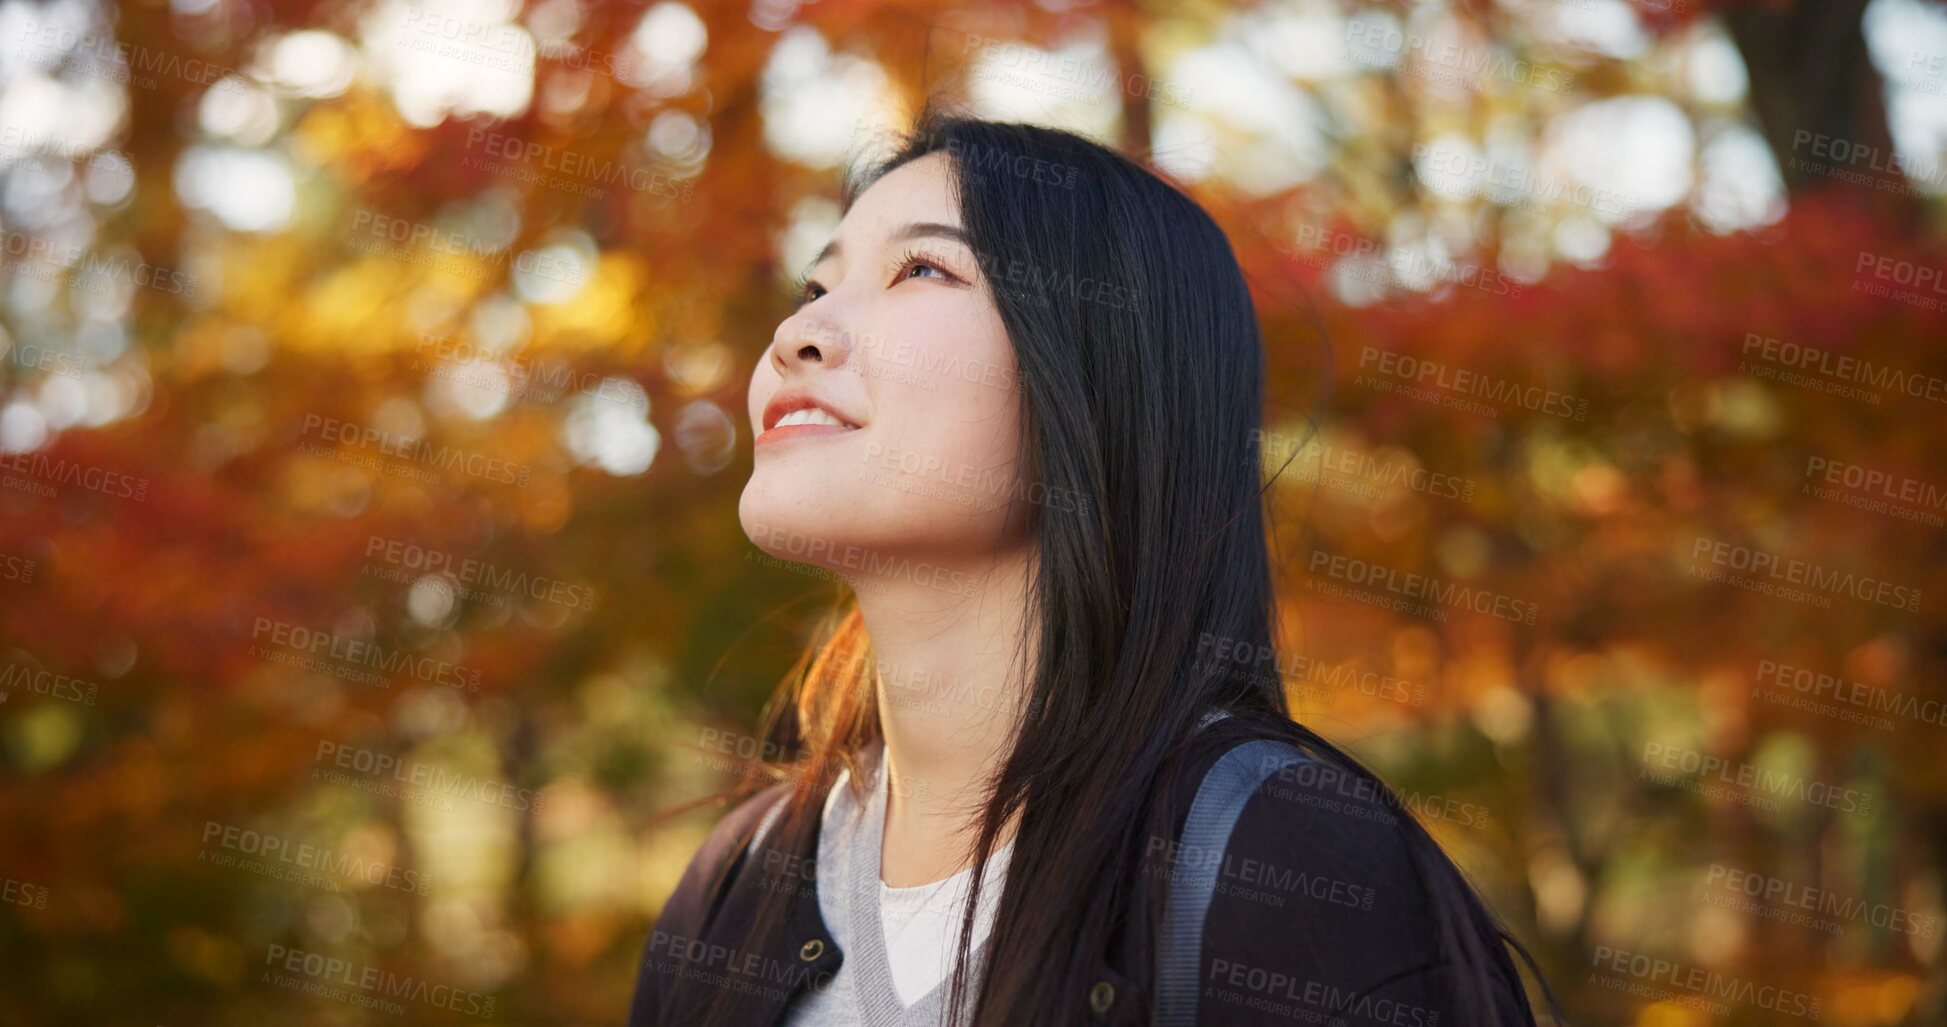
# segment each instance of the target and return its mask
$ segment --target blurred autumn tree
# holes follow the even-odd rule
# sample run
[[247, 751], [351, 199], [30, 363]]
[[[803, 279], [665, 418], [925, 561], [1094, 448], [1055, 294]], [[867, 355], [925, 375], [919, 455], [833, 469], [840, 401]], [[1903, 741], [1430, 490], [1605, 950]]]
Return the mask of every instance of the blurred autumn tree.
[[[1274, 486], [1296, 708], [1435, 811], [1450, 799], [1486, 815], [1429, 821], [1538, 953], [1577, 1023], [1773, 1023], [1776, 1011], [1733, 1001], [1721, 1015], [1605, 985], [1598, 948], [1634, 950], [1821, 997], [1829, 1022], [1942, 1023], [1938, 938], [1853, 918], [1821, 931], [1722, 905], [1722, 867], [1938, 920], [1947, 850], [1947, 782], [1936, 720], [1887, 714], [1884, 725], [1783, 705], [1763, 667], [1805, 668], [1913, 702], [1943, 700], [1940, 503], [1896, 517], [1807, 469], [1837, 465], [1947, 489], [1934, 385], [1947, 378], [1939, 292], [1911, 279], [1947, 263], [1937, 231], [1940, 184], [1814, 152], [1809, 136], [1895, 153], [1862, 1], [1693, 4], [1607, 0], [1222, 6], [861, 3], [219, 3], [2, 4], [6, 363], [0, 365], [0, 775], [0, 1023], [398, 1023], [398, 1017], [280, 985], [279, 952], [315, 952], [489, 997], [509, 1023], [617, 1023], [647, 924], [712, 815], [655, 819], [727, 780], [702, 731], [744, 729], [833, 590], [754, 558], [733, 514], [746, 463], [742, 381], [786, 307], [780, 284], [832, 223], [840, 168], [932, 95], [1094, 131], [1180, 180], [1224, 223], [1257, 290], [1273, 380], [1266, 449], [1293, 458]], [[1647, 780], [1651, 744], [1855, 789], [1876, 799], [1870, 816], [1788, 799], [1774, 811]], [[1533, 624], [1460, 610], [1394, 611], [1327, 593], [1337, 558], [1459, 582], [1533, 607]], [[1717, 543], [1918, 589], [1917, 610], [1825, 591], [1804, 602], [1711, 579]], [[268, 838], [321, 851], [339, 869], [285, 881], [221, 862]], [[1343, 671], [1408, 681], [1421, 702], [1344, 687]], [[342, 872], [347, 863], [413, 871], [416, 889]], [[417, 1002], [398, 1015], [416, 1025], [478, 1018]]]

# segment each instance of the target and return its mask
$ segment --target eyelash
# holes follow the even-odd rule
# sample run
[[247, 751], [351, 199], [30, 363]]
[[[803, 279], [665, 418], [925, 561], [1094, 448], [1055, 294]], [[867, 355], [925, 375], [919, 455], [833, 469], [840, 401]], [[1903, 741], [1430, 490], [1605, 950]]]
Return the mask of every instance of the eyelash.
[[[944, 261], [924, 251], [909, 249], [888, 267], [887, 274], [896, 282], [903, 279], [906, 274], [916, 266], [926, 266], [937, 272], [946, 280], [964, 284], [964, 279], [948, 270]], [[797, 306], [801, 307], [817, 298], [809, 295], [810, 289], [814, 287], [823, 290], [823, 286], [812, 280], [807, 273], [799, 276], [794, 285], [794, 294], [797, 298]]]

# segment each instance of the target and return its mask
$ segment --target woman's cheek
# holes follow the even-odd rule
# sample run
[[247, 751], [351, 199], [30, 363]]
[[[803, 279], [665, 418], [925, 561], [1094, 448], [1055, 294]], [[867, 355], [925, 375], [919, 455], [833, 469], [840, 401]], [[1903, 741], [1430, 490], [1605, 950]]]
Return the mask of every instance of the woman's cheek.
[[752, 429], [753, 438], [762, 432], [762, 413], [764, 406], [779, 387], [780, 377], [765, 355], [753, 369], [747, 388], [747, 412]]
[[913, 430], [900, 434], [899, 471], [908, 481], [917, 483], [916, 492], [934, 497], [947, 511], [960, 515], [982, 511], [1007, 498], [1012, 482], [1019, 438], [1016, 412], [988, 387], [950, 375], [944, 376], [931, 408]]

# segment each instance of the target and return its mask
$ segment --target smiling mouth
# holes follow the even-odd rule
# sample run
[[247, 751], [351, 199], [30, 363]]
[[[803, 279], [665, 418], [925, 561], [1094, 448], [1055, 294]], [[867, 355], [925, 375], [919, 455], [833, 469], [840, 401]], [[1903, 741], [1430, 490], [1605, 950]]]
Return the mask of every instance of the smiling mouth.
[[757, 436], [756, 443], [763, 444], [795, 438], [841, 434], [858, 430], [858, 426], [848, 424], [827, 411], [816, 407], [806, 407], [784, 414], [772, 426]]
[[773, 428], [781, 428], [799, 425], [826, 425], [843, 428], [851, 428], [845, 422], [826, 411], [815, 407], [808, 407], [786, 413], [774, 423]]

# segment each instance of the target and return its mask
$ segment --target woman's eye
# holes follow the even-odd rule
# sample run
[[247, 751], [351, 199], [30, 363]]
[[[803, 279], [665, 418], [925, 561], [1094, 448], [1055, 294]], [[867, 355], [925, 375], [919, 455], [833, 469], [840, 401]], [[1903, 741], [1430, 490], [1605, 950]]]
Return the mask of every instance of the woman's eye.
[[922, 254], [913, 253], [903, 256], [895, 265], [894, 283], [920, 277], [929, 277], [951, 282], [960, 282], [960, 278], [945, 267], [944, 263], [937, 258]]

